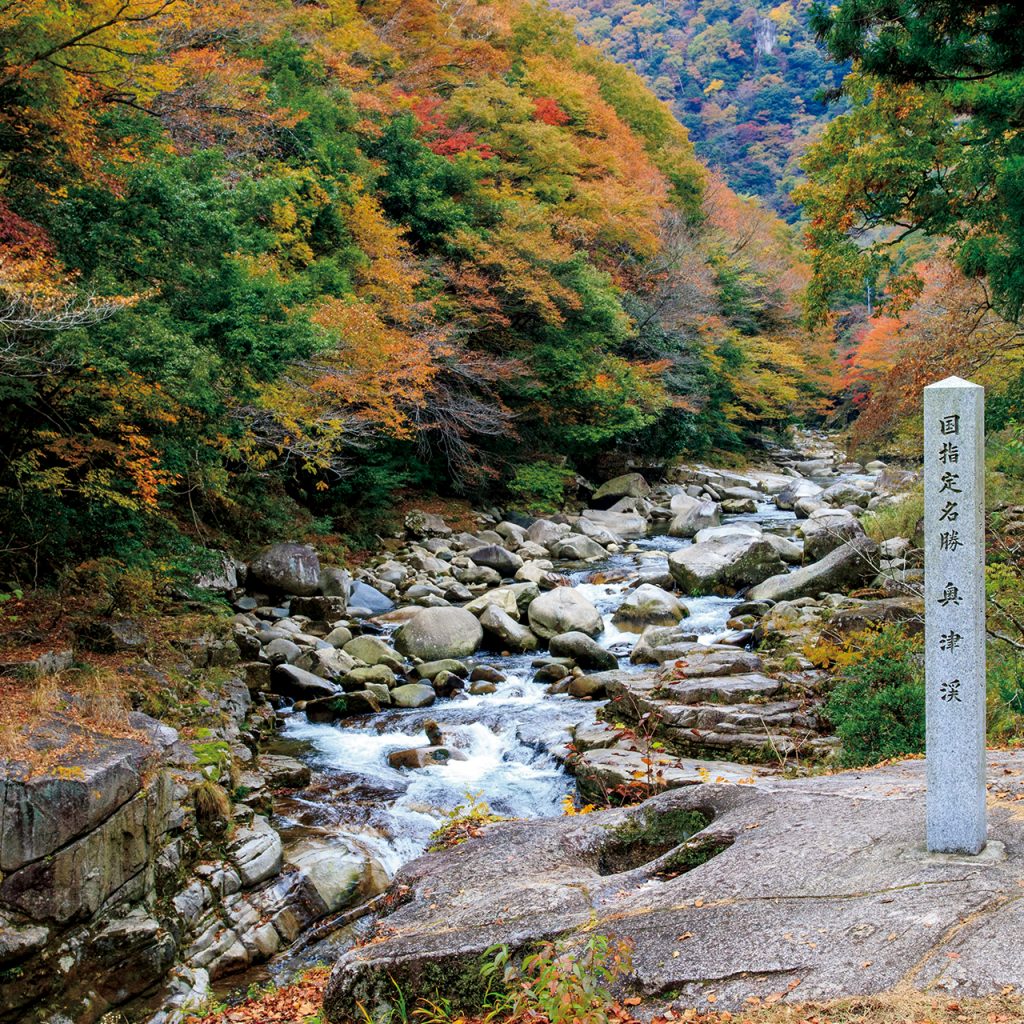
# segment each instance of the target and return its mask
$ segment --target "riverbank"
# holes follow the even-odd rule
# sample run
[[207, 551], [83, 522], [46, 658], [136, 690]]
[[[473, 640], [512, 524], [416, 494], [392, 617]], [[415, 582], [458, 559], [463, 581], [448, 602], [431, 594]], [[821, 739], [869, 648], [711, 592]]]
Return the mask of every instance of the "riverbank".
[[[659, 481], [628, 473], [595, 489], [583, 513], [531, 521], [479, 514], [475, 532], [455, 531], [434, 514], [410, 514], [405, 533], [354, 574], [322, 564], [308, 547], [280, 545], [200, 582], [234, 606], [212, 636], [178, 638], [179, 678], [156, 683], [170, 696], [191, 680], [177, 735], [148, 718], [126, 720], [146, 752], [135, 772], [139, 783], [91, 807], [84, 781], [100, 777], [89, 764], [62, 764], [73, 826], [5, 859], [1, 897], [10, 916], [7, 985], [0, 988], [13, 1015], [74, 1003], [78, 1020], [92, 1020], [111, 1007], [130, 1004], [140, 1020], [145, 1002], [167, 1023], [201, 1001], [210, 985], [237, 985], [238, 972], [272, 959], [276, 977], [351, 946], [397, 870], [423, 852], [433, 832], [473, 794], [495, 817], [551, 819], [579, 789], [583, 802], [635, 802], [663, 789], [725, 779], [746, 785], [829, 758], [836, 745], [820, 713], [822, 672], [807, 653], [827, 630], [853, 630], [873, 621], [915, 621], [916, 558], [911, 537], [876, 545], [860, 525], [865, 511], [894, 505], [913, 484], [913, 474], [850, 464], [823, 438], [803, 437], [800, 446], [740, 473], [677, 464]], [[106, 859], [89, 900], [59, 913], [22, 893], [88, 888], [80, 876], [123, 827], [117, 814], [166, 790], [135, 857]], [[129, 652], [139, 630], [122, 619], [93, 623], [90, 643]], [[97, 982], [108, 970], [96, 949], [126, 950], [125, 928], [136, 942], [138, 970], [121, 972], [116, 986]], [[11, 764], [8, 806], [34, 813], [30, 787]], [[62, 984], [32, 989], [23, 979], [46, 976], [63, 957]], [[303, 939], [323, 919], [345, 926], [309, 945]], [[65, 719], [82, 702], [63, 701]], [[173, 966], [172, 988], [160, 987]]]

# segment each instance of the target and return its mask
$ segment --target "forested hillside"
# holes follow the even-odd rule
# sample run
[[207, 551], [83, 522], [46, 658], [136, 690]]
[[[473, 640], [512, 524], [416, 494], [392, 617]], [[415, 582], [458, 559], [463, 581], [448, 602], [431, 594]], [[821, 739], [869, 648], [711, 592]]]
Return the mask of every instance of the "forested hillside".
[[831, 11], [817, 10], [812, 22], [837, 60], [853, 60], [857, 69], [843, 84], [849, 109], [832, 121], [804, 160], [809, 180], [795, 192], [809, 224], [807, 243], [816, 273], [807, 297], [813, 318], [837, 321], [845, 338], [840, 385], [854, 445], [876, 451], [879, 444], [916, 459], [920, 449], [922, 386], [955, 373], [987, 387], [987, 428], [1007, 443], [999, 462], [1020, 469], [1024, 415], [1024, 350], [1021, 322], [1024, 311], [1021, 110], [1024, 57], [1018, 8], [1008, 4], [940, 2], [923, 6], [877, 0], [856, 0]]
[[257, 542], [281, 532], [352, 530], [399, 486], [418, 485], [537, 502], [558, 500], [567, 477], [615, 447], [651, 458], [741, 446], [751, 435], [819, 410], [828, 396], [827, 331], [808, 334], [801, 325], [800, 297], [809, 273], [786, 226], [728, 189], [696, 159], [687, 133], [633, 73], [577, 42], [571, 22], [540, 4], [328, 0], [319, 4], [121, 0], [66, 7], [35, 0], [0, 10], [0, 247], [0, 396], [6, 413], [0, 426], [0, 578], [37, 578], [83, 558], [111, 553], [173, 565], [194, 540]]
[[724, 174], [730, 186], [743, 195], [758, 195], [789, 220], [796, 217], [798, 209], [789, 195], [800, 176], [799, 161], [808, 145], [843, 104], [829, 106], [827, 99], [838, 89], [850, 64], [832, 62], [817, 40], [809, 22], [811, 0], [759, 0], [750, 4], [732, 0], [556, 0], [558, 6], [578, 20], [581, 37], [645, 78], [658, 97], [668, 102], [689, 131], [701, 159]]

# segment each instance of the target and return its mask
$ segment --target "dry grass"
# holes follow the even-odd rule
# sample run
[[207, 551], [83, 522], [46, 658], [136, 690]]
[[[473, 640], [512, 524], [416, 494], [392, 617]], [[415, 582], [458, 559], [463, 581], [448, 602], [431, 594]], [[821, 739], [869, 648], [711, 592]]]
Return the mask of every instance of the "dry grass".
[[104, 738], [140, 738], [128, 721], [127, 680], [117, 672], [89, 668], [29, 679], [0, 678], [0, 758], [22, 765], [23, 774], [35, 775], [64, 768], [92, 749]]

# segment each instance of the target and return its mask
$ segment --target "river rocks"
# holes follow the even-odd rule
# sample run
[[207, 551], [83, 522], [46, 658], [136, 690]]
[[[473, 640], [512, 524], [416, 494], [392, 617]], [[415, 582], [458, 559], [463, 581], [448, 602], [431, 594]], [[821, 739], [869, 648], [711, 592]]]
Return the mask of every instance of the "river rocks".
[[924, 626], [924, 602], [919, 596], [905, 596], [869, 601], [855, 601], [849, 598], [846, 606], [836, 609], [829, 618], [822, 634], [827, 638], [839, 641], [851, 634], [888, 624], [897, 623], [903, 624], [908, 635], [921, 634]]
[[305, 596], [313, 596], [319, 588], [321, 566], [317, 553], [311, 546], [293, 543], [283, 543], [270, 546], [258, 554], [249, 564], [249, 577], [252, 582], [266, 587], [275, 592]]
[[677, 495], [672, 498], [671, 509], [674, 515], [668, 531], [670, 536], [683, 537], [692, 537], [703, 529], [720, 526], [720, 506], [714, 501], [704, 501], [685, 495]]
[[567, 535], [570, 531], [569, 525], [565, 523], [557, 523], [544, 519], [538, 519], [527, 528], [526, 539], [547, 549], [556, 541]]
[[594, 561], [607, 556], [607, 551], [595, 541], [581, 534], [571, 534], [551, 544], [550, 550], [553, 558], [565, 561]]
[[572, 631], [553, 636], [549, 641], [549, 653], [555, 657], [571, 658], [574, 663], [582, 668], [600, 670], [617, 669], [618, 661], [614, 654], [603, 648], [594, 640], [584, 632]]
[[642, 515], [611, 510], [585, 509], [581, 514], [580, 524], [587, 523], [603, 528], [620, 540], [640, 539], [647, 534], [647, 519]]
[[641, 498], [646, 497], [651, 494], [651, 489], [647, 482], [641, 474], [633, 472], [616, 477], [601, 485], [593, 494], [591, 500], [598, 505], [612, 504], [617, 500], [624, 497]]
[[819, 485], [809, 480], [797, 480], [775, 496], [775, 501], [778, 508], [784, 510], [795, 510], [798, 502], [802, 499], [816, 499], [824, 489]]
[[669, 569], [684, 594], [731, 594], [744, 587], [759, 582], [780, 571], [784, 566], [775, 548], [762, 537], [740, 536], [708, 541], [672, 552], [669, 558]]
[[343, 648], [344, 653], [351, 658], [364, 662], [367, 666], [385, 665], [393, 669], [401, 668], [402, 662], [402, 656], [392, 647], [379, 637], [368, 635], [363, 635], [351, 639]]
[[289, 664], [281, 664], [274, 667], [271, 673], [271, 682], [272, 692], [297, 700], [308, 700], [326, 696], [332, 696], [339, 691], [336, 685], [308, 671]]
[[332, 839], [311, 838], [300, 842], [289, 848], [286, 862], [294, 869], [303, 874], [323, 904], [324, 913], [333, 913], [361, 899], [369, 897], [386, 887], [387, 877], [382, 867], [367, 858], [366, 854], [347, 843]]
[[480, 646], [483, 639], [483, 630], [475, 615], [463, 608], [446, 607], [442, 608], [428, 608], [419, 612], [396, 632], [394, 639], [397, 649], [408, 656], [430, 661], [446, 658], [460, 658], [473, 654]]
[[784, 575], [776, 575], [753, 587], [747, 596], [752, 600], [782, 601], [804, 596], [811, 596], [856, 588], [873, 579], [877, 572], [878, 546], [865, 535], [847, 542], [817, 562]]
[[410, 683], [396, 687], [391, 692], [392, 703], [397, 707], [404, 708], [420, 708], [432, 705], [436, 699], [436, 692], [433, 687], [422, 683]]
[[394, 602], [378, 589], [361, 580], [352, 581], [349, 597], [349, 603], [350, 609], [365, 609], [371, 616], [383, 614], [392, 610], [395, 606]]
[[452, 760], [466, 761], [466, 755], [459, 750], [441, 745], [432, 745], [395, 751], [388, 754], [388, 763], [390, 767], [398, 769], [416, 769], [432, 767], [445, 764]]
[[291, 599], [289, 606], [289, 614], [293, 616], [303, 616], [310, 619], [328, 622], [334, 621], [345, 615], [347, 608], [346, 598], [341, 596], [313, 596], [309, 597], [295, 597]]
[[447, 526], [440, 516], [420, 510], [411, 510], [405, 518], [405, 528], [410, 535], [417, 538], [438, 537], [449, 537], [452, 533], [451, 528]]
[[[327, 723], [336, 721], [351, 713], [349, 709], [349, 694], [340, 693], [307, 701], [303, 709], [308, 721], [314, 723]], [[379, 703], [376, 709], [379, 710]]]
[[302, 655], [302, 648], [297, 644], [287, 638], [279, 637], [270, 641], [263, 649], [264, 657], [269, 661], [271, 665], [292, 664]]
[[518, 619], [520, 612], [520, 607], [517, 598], [517, 592], [510, 586], [504, 586], [490, 590], [470, 601], [464, 606], [466, 610], [479, 616], [489, 607], [496, 607], [514, 619]]
[[628, 594], [613, 615], [613, 621], [621, 628], [640, 633], [648, 625], [669, 626], [677, 623], [689, 613], [686, 607], [672, 594], [655, 585], [644, 583]]
[[536, 636], [528, 627], [518, 622], [502, 609], [495, 605], [488, 605], [480, 616], [480, 623], [487, 636], [496, 640], [498, 648], [515, 652], [523, 652], [535, 650], [540, 644]]
[[840, 507], [848, 505], [855, 505], [861, 507], [866, 507], [871, 496], [869, 491], [850, 481], [839, 481], [825, 489], [819, 496], [820, 500], [834, 507]]
[[518, 569], [522, 567], [524, 561], [518, 555], [497, 544], [490, 544], [470, 551], [469, 556], [476, 565], [492, 569], [504, 578], [513, 577]]
[[540, 595], [530, 604], [528, 614], [530, 625], [534, 633], [546, 640], [565, 632], [579, 631], [594, 638], [603, 631], [604, 625], [600, 614], [591, 602], [580, 593], [568, 587], [559, 587]]
[[284, 755], [274, 754], [261, 754], [258, 760], [258, 767], [265, 777], [267, 785], [272, 788], [299, 788], [308, 784], [311, 777], [311, 771], [309, 767], [296, 759]]
[[804, 563], [815, 562], [850, 540], [864, 535], [864, 530], [858, 519], [848, 512], [841, 509], [815, 511], [803, 522], [800, 531], [804, 539], [803, 558]]

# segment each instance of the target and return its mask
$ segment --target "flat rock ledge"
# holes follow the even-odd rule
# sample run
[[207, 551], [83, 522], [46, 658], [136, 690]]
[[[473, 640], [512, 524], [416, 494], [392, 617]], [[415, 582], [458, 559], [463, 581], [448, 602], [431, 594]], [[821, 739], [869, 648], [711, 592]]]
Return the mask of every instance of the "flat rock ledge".
[[[628, 986], [649, 1005], [737, 1009], [750, 997], [778, 996], [795, 1001], [868, 995], [904, 986], [935, 988], [966, 996], [1024, 987], [1024, 888], [1024, 819], [1014, 798], [1024, 795], [1024, 754], [999, 752], [989, 755], [989, 837], [1006, 849], [975, 860], [924, 855], [924, 761], [912, 760], [883, 768], [801, 779], [766, 778], [753, 785], [706, 784], [671, 790], [637, 806], [560, 819], [503, 823], [489, 827], [481, 838], [410, 863], [395, 878], [403, 902], [379, 923], [376, 941], [348, 952], [336, 963], [325, 998], [328, 1021], [351, 1019], [359, 1002], [369, 1010], [386, 1007], [397, 982], [406, 992], [437, 993], [468, 1005], [480, 990], [477, 968], [488, 946], [501, 942], [520, 952], [539, 939], [605, 933], [634, 942], [634, 968]], [[678, 823], [696, 809], [713, 816], [711, 823], [684, 845], [719, 853], [681, 874]]]

